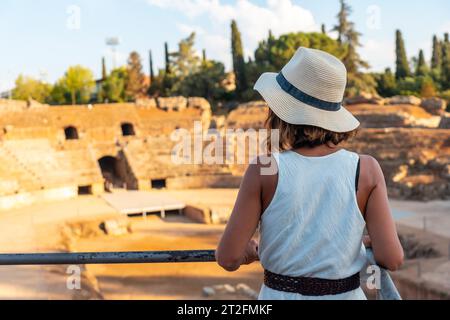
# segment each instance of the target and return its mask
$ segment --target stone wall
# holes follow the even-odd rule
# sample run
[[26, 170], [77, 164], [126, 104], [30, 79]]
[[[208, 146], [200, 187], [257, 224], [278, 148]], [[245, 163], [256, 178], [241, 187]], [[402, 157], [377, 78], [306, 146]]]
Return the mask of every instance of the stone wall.
[[[116, 166], [127, 188], [149, 190], [152, 186], [152, 180], [163, 180], [186, 176], [193, 177], [207, 175], [228, 174], [226, 167], [216, 166], [186, 165], [178, 166], [171, 163], [171, 151], [176, 142], [170, 139], [170, 135], [178, 128], [192, 129], [195, 121], [199, 121], [209, 127], [211, 115], [209, 103], [201, 98], [188, 98], [185, 108], [173, 109], [165, 109], [140, 102], [139, 104], [122, 103], [118, 104], [75, 106], [60, 106], [41, 108], [28, 108], [26, 102], [0, 101], [0, 208], [8, 208], [35, 202], [46, 198], [45, 193], [49, 195], [48, 199], [65, 198], [78, 195], [79, 188], [94, 194], [103, 192], [104, 181], [98, 160], [104, 157], [112, 157], [116, 159]], [[76, 131], [74, 139], [67, 139], [67, 127]], [[123, 125], [129, 125], [128, 130], [133, 134], [124, 136]], [[159, 103], [167, 103], [172, 98], [168, 98]]]
[[[123, 185], [130, 189], [149, 190], [156, 185], [175, 188], [237, 187], [247, 165], [221, 164], [177, 164], [172, 161], [171, 154], [173, 147], [179, 142], [171, 140], [171, 134], [177, 129], [184, 129], [191, 133], [197, 120], [205, 130], [211, 126], [223, 132], [226, 128], [237, 129], [262, 128], [267, 114], [267, 108], [264, 102], [253, 102], [240, 106], [225, 118], [212, 117], [209, 103], [201, 98], [182, 98], [178, 97], [119, 104], [28, 108], [23, 102], [0, 101], [0, 207], [5, 208], [36, 201], [74, 196], [80, 191], [96, 194], [103, 192], [104, 180], [98, 160], [105, 157], [113, 157]], [[356, 139], [347, 145], [349, 149], [375, 156], [380, 162], [384, 170], [391, 195], [400, 198], [427, 200], [449, 198], [450, 160], [450, 131], [441, 124], [447, 120], [448, 113], [441, 117], [430, 114], [420, 107], [411, 105], [379, 106], [362, 104], [348, 107], [361, 121], [363, 128]], [[68, 129], [75, 130], [75, 139], [68, 139]], [[440, 121], [442, 129], [436, 129]]]
[[384, 172], [390, 195], [397, 198], [421, 200], [450, 199], [450, 178], [448, 165], [450, 161], [450, 130], [407, 128], [391, 128], [387, 129], [363, 129], [354, 140], [346, 145], [349, 149], [359, 153], [372, 155], [379, 161]]

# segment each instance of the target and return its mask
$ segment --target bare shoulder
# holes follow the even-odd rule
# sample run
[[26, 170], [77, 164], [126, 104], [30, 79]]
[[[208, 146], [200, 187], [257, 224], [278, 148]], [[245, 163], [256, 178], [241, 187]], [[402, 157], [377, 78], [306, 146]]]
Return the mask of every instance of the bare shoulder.
[[259, 156], [253, 160], [249, 165], [244, 176], [244, 180], [257, 182], [255, 181], [263, 182], [267, 180], [277, 176], [278, 170], [277, 162], [273, 156]]
[[270, 155], [272, 156], [259, 156], [254, 159], [248, 166], [246, 174], [250, 175], [251, 176], [265, 176], [269, 175], [273, 176], [274, 175], [276, 176], [278, 172], [278, 165], [276, 160], [274, 156]]
[[369, 185], [373, 186], [377, 185], [380, 181], [384, 181], [384, 176], [383, 172], [379, 163], [373, 156], [369, 155], [360, 155], [361, 163], [361, 175], [363, 179], [369, 183]]

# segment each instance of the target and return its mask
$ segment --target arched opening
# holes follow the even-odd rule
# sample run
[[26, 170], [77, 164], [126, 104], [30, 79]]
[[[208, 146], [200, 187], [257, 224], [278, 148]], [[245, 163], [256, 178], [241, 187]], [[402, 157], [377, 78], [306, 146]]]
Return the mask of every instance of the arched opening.
[[67, 126], [69, 127], [64, 128], [64, 131], [66, 140], [78, 140], [79, 138], [78, 132], [76, 128], [72, 126]]
[[129, 123], [124, 123], [121, 125], [122, 135], [125, 136], [134, 136], [135, 134], [135, 132], [133, 124]]
[[114, 188], [124, 188], [124, 180], [119, 168], [119, 161], [117, 158], [110, 156], [106, 156], [99, 159], [98, 162], [104, 179], [105, 185], [105, 190], [110, 191]]

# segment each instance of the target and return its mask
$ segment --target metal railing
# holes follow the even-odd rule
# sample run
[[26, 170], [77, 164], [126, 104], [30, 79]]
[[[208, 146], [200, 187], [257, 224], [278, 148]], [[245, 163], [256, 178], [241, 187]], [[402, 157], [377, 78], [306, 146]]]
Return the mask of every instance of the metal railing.
[[0, 254], [0, 265], [65, 265], [88, 264], [136, 264], [159, 263], [206, 262], [215, 262], [215, 257], [214, 250], [195, 250], [193, 251], [151, 251], [129, 252], [98, 252], [76, 253], [43, 253], [21, 254]]
[[[0, 254], [0, 266], [25, 265], [67, 265], [90, 264], [139, 264], [162, 263], [187, 263], [210, 262], [215, 262], [215, 250], [191, 250], [189, 251], [147, 251], [125, 252], [97, 252], [75, 253], [41, 253], [19, 254]], [[402, 300], [388, 272], [380, 267], [381, 272], [380, 277], [380, 289], [377, 290], [377, 300]], [[370, 264], [376, 265], [372, 250], [367, 250], [368, 259]]]

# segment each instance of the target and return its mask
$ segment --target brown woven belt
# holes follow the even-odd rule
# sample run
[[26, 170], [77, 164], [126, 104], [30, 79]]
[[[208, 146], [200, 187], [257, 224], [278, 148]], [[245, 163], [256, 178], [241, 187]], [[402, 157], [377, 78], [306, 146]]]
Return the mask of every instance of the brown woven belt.
[[264, 275], [264, 284], [268, 287], [275, 290], [284, 292], [295, 293], [307, 296], [314, 296], [335, 295], [355, 290], [360, 287], [360, 277], [359, 273], [356, 274], [344, 279], [335, 280], [331, 280], [316, 278], [296, 277], [292, 277], [275, 274], [269, 271], [265, 270]]

